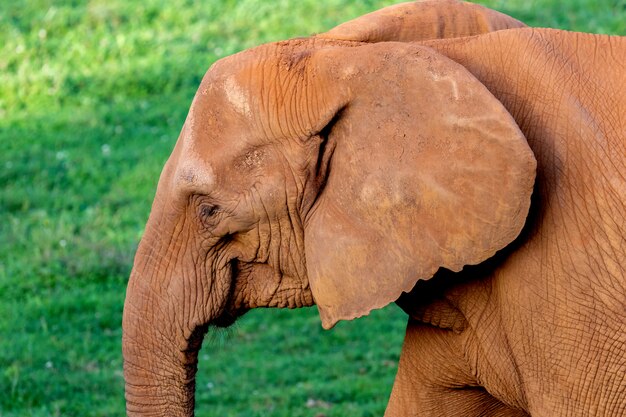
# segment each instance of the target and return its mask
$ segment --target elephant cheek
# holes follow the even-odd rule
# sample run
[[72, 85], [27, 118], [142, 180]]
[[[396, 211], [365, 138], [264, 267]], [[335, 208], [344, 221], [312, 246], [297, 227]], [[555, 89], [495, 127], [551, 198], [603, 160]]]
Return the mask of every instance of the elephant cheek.
[[271, 265], [258, 263], [240, 263], [237, 267], [238, 272], [233, 284], [232, 306], [235, 315], [239, 316], [252, 308], [300, 308], [314, 305], [313, 297], [305, 274], [286, 273]]

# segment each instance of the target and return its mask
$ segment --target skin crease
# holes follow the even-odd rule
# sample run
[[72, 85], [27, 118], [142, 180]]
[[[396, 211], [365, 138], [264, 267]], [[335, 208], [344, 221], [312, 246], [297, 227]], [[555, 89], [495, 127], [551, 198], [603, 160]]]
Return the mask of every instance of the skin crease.
[[[398, 300], [411, 318], [387, 415], [620, 415], [624, 413], [625, 374], [624, 217], [624, 121], [619, 117], [626, 105], [618, 87], [625, 84], [623, 67], [618, 66], [626, 52], [622, 39], [551, 31], [514, 30], [475, 38], [427, 43], [438, 52], [397, 44], [374, 46], [364, 56], [392, 56], [398, 67], [412, 49], [461, 77], [466, 77], [436, 53], [458, 62], [481, 81], [466, 78], [460, 83], [437, 79], [443, 95], [463, 94], [464, 85], [480, 84], [467, 91], [485, 101], [489, 113], [501, 111], [497, 100], [490, 101], [481, 83], [510, 111], [536, 156], [538, 176], [530, 215], [518, 240], [490, 260], [457, 273], [441, 271], [429, 281], [420, 281], [412, 292]], [[368, 68], [344, 63], [363, 61], [357, 43], [318, 39], [302, 39], [256, 49], [218, 62], [203, 79], [175, 148], [162, 173], [146, 231], [136, 256], [124, 311], [124, 349], [127, 408], [128, 415], [192, 415], [197, 352], [208, 324], [227, 326], [250, 307], [301, 307], [324, 299], [325, 286], [312, 291], [316, 266], [310, 259], [312, 228], [324, 209], [319, 196], [322, 189], [327, 196], [347, 143], [332, 140], [355, 128], [345, 121], [357, 116], [353, 125], [363, 124], [351, 94], [366, 85], [373, 89], [356, 97], [376, 97], [377, 77], [364, 82], [350, 81]], [[485, 241], [481, 261], [512, 240], [524, 223], [529, 183], [521, 181], [516, 190], [519, 218], [502, 224], [508, 237], [499, 244]], [[517, 146], [505, 166], [521, 164], [512, 179], [533, 178], [535, 160]], [[394, 297], [351, 306], [345, 319], [395, 299], [401, 290]], [[505, 122], [501, 127], [485, 126], [518, 138], [515, 123]], [[338, 64], [309, 70], [321, 57]], [[322, 80], [344, 77], [347, 90]], [[378, 109], [378, 124], [396, 115]], [[382, 86], [391, 92], [396, 74]], [[378, 71], [393, 76], [393, 64]], [[487, 194], [491, 198], [502, 185], [494, 185]], [[418, 158], [409, 149], [404, 158]], [[505, 177], [503, 168], [492, 177]], [[276, 62], [277, 53], [289, 58]]]

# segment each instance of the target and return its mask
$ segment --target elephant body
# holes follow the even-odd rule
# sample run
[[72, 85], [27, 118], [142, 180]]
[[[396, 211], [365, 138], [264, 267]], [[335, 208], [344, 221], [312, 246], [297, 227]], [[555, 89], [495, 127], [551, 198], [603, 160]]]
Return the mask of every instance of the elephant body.
[[[495, 33], [472, 39], [435, 42], [429, 45], [467, 68], [503, 103], [521, 127], [538, 162], [536, 186], [527, 224], [517, 241], [483, 266], [470, 267], [453, 277], [437, 277], [426, 283], [421, 283], [399, 303], [415, 318], [409, 323], [398, 374], [387, 415], [487, 415], [516, 415], [513, 410], [522, 410], [532, 416], [575, 415], [621, 415], [626, 413], [626, 218], [626, 120], [626, 97], [620, 92], [626, 81], [623, 63], [626, 56], [626, 40], [622, 38], [547, 30], [522, 29]], [[536, 67], [553, 69], [536, 76]]]
[[425, 0], [421, 1], [408, 2], [390, 6], [344, 23], [319, 36], [327, 39], [344, 40], [373, 43], [389, 41], [404, 42], [424, 41], [434, 39], [456, 38], [471, 36], [507, 29], [525, 27], [525, 24], [511, 17], [480, 5], [454, 0]]
[[125, 302], [123, 347], [128, 415], [193, 415], [197, 353], [209, 326], [228, 326], [249, 308], [318, 306], [323, 326], [330, 329], [338, 320], [356, 318], [396, 300], [410, 317], [397, 375], [387, 411], [388, 416], [429, 415], [471, 416], [480, 415], [621, 415], [626, 413], [626, 99], [625, 38], [526, 28], [514, 19], [464, 3], [446, 1], [399, 5], [364, 17], [366, 25], [350, 22], [322, 35], [264, 45], [218, 61], [206, 72], [175, 147], [163, 170], [145, 233], [136, 255]]

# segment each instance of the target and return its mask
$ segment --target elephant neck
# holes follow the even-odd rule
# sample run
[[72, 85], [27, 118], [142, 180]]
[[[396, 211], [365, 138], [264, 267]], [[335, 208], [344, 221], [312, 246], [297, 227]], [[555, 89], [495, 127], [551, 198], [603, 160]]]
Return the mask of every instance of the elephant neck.
[[418, 281], [413, 289], [408, 293], [403, 293], [395, 303], [400, 307], [414, 320], [426, 324], [442, 329], [460, 333], [467, 327], [467, 321], [464, 315], [457, 306], [444, 295], [443, 288], [451, 283], [437, 274], [428, 281]]

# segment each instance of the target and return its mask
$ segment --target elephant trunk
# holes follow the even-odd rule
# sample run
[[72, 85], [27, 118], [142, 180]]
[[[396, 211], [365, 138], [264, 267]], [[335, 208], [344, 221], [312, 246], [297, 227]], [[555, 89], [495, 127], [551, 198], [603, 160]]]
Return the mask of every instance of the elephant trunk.
[[[197, 370], [197, 356], [209, 323], [217, 318], [224, 306], [230, 275], [207, 271], [206, 265], [212, 263], [213, 256], [200, 256], [198, 251], [185, 246], [184, 242], [189, 245], [188, 233], [180, 228], [180, 218], [169, 221], [174, 216], [161, 215], [153, 209], [146, 231], [139, 246], [128, 284], [123, 316], [123, 345], [125, 389], [128, 416], [194, 416], [195, 375]], [[173, 235], [181, 238], [172, 239]]]
[[172, 302], [165, 299], [160, 299], [149, 286], [143, 283], [152, 281], [148, 277], [133, 271], [130, 280], [124, 309], [123, 324], [123, 345], [125, 389], [128, 416], [193, 416], [194, 409], [195, 376], [197, 368], [197, 356], [207, 326], [199, 326], [190, 331], [176, 323]]

